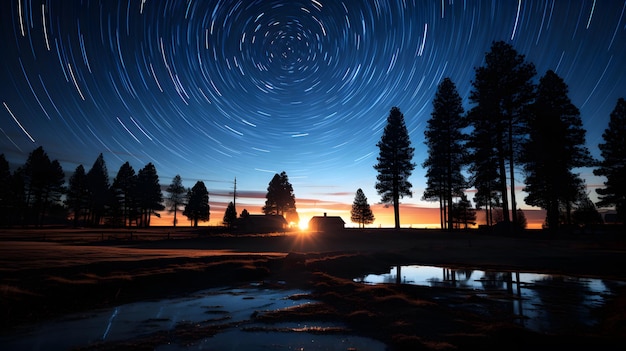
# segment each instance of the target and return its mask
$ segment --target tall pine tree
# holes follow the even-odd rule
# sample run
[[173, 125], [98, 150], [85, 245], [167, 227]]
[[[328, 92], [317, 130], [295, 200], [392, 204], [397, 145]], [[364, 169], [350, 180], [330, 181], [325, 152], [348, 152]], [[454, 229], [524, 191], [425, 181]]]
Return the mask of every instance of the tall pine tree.
[[88, 206], [90, 222], [94, 225], [100, 225], [110, 198], [109, 195], [109, 190], [110, 186], [108, 173], [105, 161], [101, 152], [87, 174], [89, 198], [89, 202]]
[[119, 169], [111, 187], [111, 201], [112, 217], [114, 224], [120, 224], [123, 226], [130, 226], [137, 217], [137, 199], [136, 194], [137, 176], [132, 166], [126, 161]]
[[87, 207], [89, 197], [87, 176], [82, 164], [76, 167], [77, 168], [69, 180], [69, 185], [65, 203], [72, 211], [73, 215], [73, 222], [75, 227], [79, 225], [81, 218], [85, 215], [85, 211]]
[[41, 145], [30, 153], [26, 162], [22, 169], [22, 173], [24, 178], [26, 206], [26, 223], [32, 222], [37, 225], [42, 225], [45, 217], [46, 212], [51, 206], [60, 202], [61, 195], [64, 193], [64, 179], [65, 175], [60, 164], [57, 160], [51, 161]]
[[[471, 123], [475, 130], [472, 137], [492, 138], [497, 164], [498, 183], [502, 200], [503, 216], [504, 222], [510, 222], [509, 209], [517, 209], [515, 193], [515, 179], [516, 161], [526, 128], [527, 109], [534, 97], [534, 87], [532, 80], [536, 73], [534, 65], [526, 62], [524, 56], [517, 53], [511, 45], [501, 41], [493, 43], [491, 49], [485, 56], [485, 65], [477, 68], [469, 98], [476, 106], [470, 111]], [[507, 179], [509, 182], [511, 207], [509, 207], [509, 196], [507, 186]], [[487, 144], [487, 140], [475, 141], [475, 144]], [[512, 211], [513, 222], [516, 222], [516, 211]], [[488, 128], [489, 132], [480, 131], [479, 128]], [[488, 172], [479, 167], [473, 169]]]
[[171, 183], [166, 190], [168, 194], [165, 200], [167, 207], [169, 213], [174, 212], [173, 222], [173, 226], [176, 227], [177, 223], [177, 214], [179, 210], [179, 207], [185, 204], [185, 198], [186, 190], [182, 183], [182, 178], [178, 174], [173, 178]]
[[453, 206], [453, 198], [461, 196], [466, 186], [466, 182], [461, 172], [462, 167], [467, 158], [467, 154], [465, 150], [465, 136], [462, 131], [468, 124], [463, 116], [462, 100], [457, 91], [455, 84], [449, 78], [445, 78], [439, 85], [433, 101], [433, 110], [425, 131], [425, 143], [428, 147], [428, 157], [423, 166], [427, 171], [427, 187], [424, 193], [424, 198], [430, 200], [438, 200], [440, 204], [440, 210], [442, 229], [453, 229], [453, 219], [450, 213]]
[[154, 215], [159, 216], [158, 211], [164, 210], [163, 201], [163, 195], [162, 193], [158, 175], [155, 167], [152, 163], [148, 163], [145, 167], [140, 170], [137, 175], [137, 184], [136, 191], [137, 203], [139, 211], [141, 224], [144, 227], [149, 227], [151, 216]]
[[573, 168], [591, 166], [593, 161], [588, 150], [585, 145], [585, 131], [582, 126], [582, 122], [578, 108], [572, 104], [568, 96], [568, 87], [558, 75], [550, 70], [541, 79], [537, 88], [536, 100], [533, 105], [528, 125], [529, 137], [524, 145], [522, 157], [526, 177], [524, 190], [529, 194], [524, 201], [529, 205], [545, 209], [547, 213], [547, 225], [552, 231], [559, 228], [561, 208], [565, 210], [568, 220], [570, 216], [572, 204], [580, 198], [583, 181], [578, 174], [573, 173]]
[[602, 159], [598, 168], [594, 170], [594, 175], [607, 177], [603, 188], [596, 189], [600, 201], [596, 204], [600, 207], [606, 207], [615, 206], [617, 214], [618, 220], [626, 225], [626, 102], [623, 98], [619, 98], [615, 107], [611, 113], [608, 127], [602, 135], [604, 142], [598, 145], [601, 152]]
[[389, 114], [381, 139], [377, 144], [380, 151], [377, 159], [378, 163], [373, 168], [378, 171], [377, 180], [375, 186], [378, 193], [381, 197], [381, 202], [387, 204], [393, 204], [394, 210], [395, 228], [399, 230], [400, 226], [399, 199], [405, 196], [412, 197], [412, 185], [408, 180], [416, 165], [412, 161], [414, 150], [411, 144], [405, 123], [404, 116], [398, 107], [392, 107]]

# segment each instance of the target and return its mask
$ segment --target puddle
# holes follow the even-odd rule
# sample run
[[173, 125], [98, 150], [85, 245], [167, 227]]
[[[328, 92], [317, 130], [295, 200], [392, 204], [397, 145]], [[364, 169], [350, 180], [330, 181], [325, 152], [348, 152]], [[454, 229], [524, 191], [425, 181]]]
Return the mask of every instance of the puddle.
[[[0, 348], [8, 350], [65, 350], [87, 346], [97, 343], [127, 340], [166, 330], [171, 330], [181, 323], [196, 323], [204, 325], [230, 325], [224, 331], [195, 343], [192, 349], [205, 349], [288, 350], [298, 349], [317, 350], [334, 350], [336, 346], [343, 350], [352, 347], [362, 350], [385, 350], [385, 345], [371, 339], [333, 333], [325, 334], [326, 327], [342, 330], [343, 326], [312, 321], [310, 325], [293, 323], [267, 325], [249, 322], [253, 314], [264, 311], [270, 311], [293, 307], [314, 302], [307, 298], [306, 291], [296, 290], [277, 290], [257, 288], [225, 289], [203, 290], [184, 297], [154, 301], [148, 301], [121, 305], [113, 308], [72, 315], [0, 338]], [[158, 347], [157, 350], [176, 350], [189, 349], [189, 345], [179, 345], [172, 344]]]
[[602, 306], [607, 298], [613, 295], [616, 288], [625, 284], [626, 282], [568, 276], [517, 272], [504, 272], [463, 269], [453, 269], [444, 267], [411, 265], [391, 267], [388, 273], [380, 274], [370, 274], [354, 279], [354, 281], [369, 284], [381, 284], [385, 283], [408, 284], [435, 287], [448, 287], [468, 290], [479, 296], [487, 296], [497, 299], [515, 316], [519, 323], [531, 330], [548, 333], [570, 331], [576, 328], [593, 326], [598, 322], [592, 314], [592, 310]]

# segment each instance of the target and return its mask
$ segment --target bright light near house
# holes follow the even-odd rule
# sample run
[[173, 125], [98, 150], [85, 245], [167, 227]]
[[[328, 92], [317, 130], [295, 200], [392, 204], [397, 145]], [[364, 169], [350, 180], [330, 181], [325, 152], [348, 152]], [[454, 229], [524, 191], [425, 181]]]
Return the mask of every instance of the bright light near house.
[[299, 226], [300, 230], [304, 231], [308, 229], [308, 219], [300, 219], [299, 224]]

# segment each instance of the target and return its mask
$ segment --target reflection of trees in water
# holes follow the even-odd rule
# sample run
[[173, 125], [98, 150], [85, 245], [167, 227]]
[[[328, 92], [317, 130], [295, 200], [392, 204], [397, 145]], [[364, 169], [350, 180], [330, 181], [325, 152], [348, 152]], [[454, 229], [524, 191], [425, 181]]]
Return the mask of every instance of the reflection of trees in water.
[[459, 287], [471, 287], [472, 285], [471, 280], [470, 282], [471, 277], [474, 272], [474, 270], [470, 269], [450, 269], [451, 274], [450, 274], [452, 278], [454, 283]]
[[553, 276], [534, 281], [533, 289], [542, 308], [544, 317], [542, 320], [554, 330], [559, 329], [570, 330], [574, 327], [585, 325], [589, 325], [593, 323], [590, 311], [591, 307], [588, 298], [593, 293], [589, 288], [588, 284], [589, 280], [584, 278]]
[[488, 290], [503, 289], [506, 279], [507, 274], [511, 273], [494, 272], [490, 271], [486, 271], [483, 275], [479, 280], [484, 290]]

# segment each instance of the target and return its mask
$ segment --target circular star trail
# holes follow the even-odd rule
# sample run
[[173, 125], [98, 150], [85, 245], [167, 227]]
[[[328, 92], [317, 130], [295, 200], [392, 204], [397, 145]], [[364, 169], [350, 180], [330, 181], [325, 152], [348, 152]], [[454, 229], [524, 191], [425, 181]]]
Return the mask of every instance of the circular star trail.
[[[198, 180], [217, 181], [208, 187], [227, 192], [234, 176], [243, 188], [263, 192], [274, 173], [286, 171], [294, 187], [296, 197], [350, 203], [357, 188], [363, 188], [372, 203], [378, 201], [374, 189], [377, 145], [390, 108], [397, 105], [405, 115], [418, 166], [426, 159], [423, 134], [437, 85], [446, 76], [456, 83], [466, 109], [475, 67], [480, 66], [493, 41], [505, 40], [537, 67], [538, 78], [550, 68], [566, 80], [573, 103], [580, 108], [591, 153], [598, 156], [597, 145], [618, 98], [626, 95], [626, 1], [324, 1], [263, 0], [253, 1], [53, 1], [10, 0], [1, 2], [2, 64], [0, 148], [14, 168], [22, 164], [32, 150], [41, 144], [52, 159], [60, 159], [68, 176], [79, 163], [89, 168], [99, 153], [103, 153], [112, 176], [126, 160], [138, 169], [153, 161], [164, 184], [177, 174], [189, 183]], [[420, 167], [413, 174], [414, 199], [404, 201], [419, 204], [425, 181]]]

